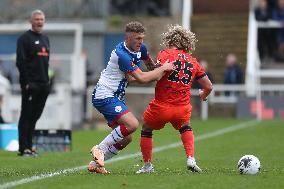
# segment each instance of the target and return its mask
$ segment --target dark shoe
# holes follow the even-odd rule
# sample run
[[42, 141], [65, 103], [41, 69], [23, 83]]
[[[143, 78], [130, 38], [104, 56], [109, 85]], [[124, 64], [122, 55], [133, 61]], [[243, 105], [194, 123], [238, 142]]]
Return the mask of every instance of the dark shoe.
[[23, 153], [23, 156], [28, 157], [32, 156], [32, 151], [29, 149], [25, 149]]
[[38, 155], [39, 154], [35, 151], [28, 149], [26, 149], [22, 152], [18, 152], [18, 156], [29, 157], [37, 157]]

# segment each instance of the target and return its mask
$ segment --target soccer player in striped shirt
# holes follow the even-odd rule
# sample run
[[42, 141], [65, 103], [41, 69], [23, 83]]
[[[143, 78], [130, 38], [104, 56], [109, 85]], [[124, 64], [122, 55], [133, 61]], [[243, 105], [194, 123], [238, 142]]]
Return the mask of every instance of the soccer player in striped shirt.
[[103, 114], [109, 125], [113, 130], [103, 141], [96, 145], [90, 150], [94, 161], [89, 164], [88, 169], [90, 172], [105, 173], [109, 172], [104, 167], [104, 161], [109, 159], [116, 155], [121, 150], [127, 146], [132, 140], [131, 134], [138, 128], [139, 123], [136, 117], [129, 111], [124, 99], [125, 89], [129, 81], [136, 81], [140, 83], [146, 83], [160, 79], [164, 74], [164, 72], [171, 71], [174, 69], [173, 62], [167, 62], [162, 66], [148, 72], [142, 72], [140, 68], [142, 59], [150, 71], [154, 67], [154, 63], [149, 55], [146, 47], [143, 42], [145, 29], [141, 23], [137, 22], [129, 22], [125, 28], [125, 41], [118, 44], [112, 52], [106, 68], [102, 72], [99, 80], [93, 93], [92, 100], [93, 105], [99, 112]]

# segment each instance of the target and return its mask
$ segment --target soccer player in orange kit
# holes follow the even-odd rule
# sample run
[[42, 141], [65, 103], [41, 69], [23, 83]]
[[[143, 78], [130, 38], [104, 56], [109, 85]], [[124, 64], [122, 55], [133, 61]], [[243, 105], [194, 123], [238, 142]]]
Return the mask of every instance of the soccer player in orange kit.
[[169, 26], [168, 31], [162, 34], [162, 43], [166, 48], [158, 53], [157, 62], [162, 65], [167, 61], [175, 61], [176, 69], [165, 74], [157, 83], [155, 89], [155, 97], [149, 105], [144, 114], [144, 124], [141, 131], [140, 146], [144, 162], [144, 166], [135, 173], [150, 173], [155, 171], [152, 162], [152, 146], [153, 142], [152, 135], [152, 131], [162, 129], [166, 123], [171, 123], [174, 128], [180, 132], [180, 136], [187, 156], [187, 168], [193, 172], [203, 172], [197, 165], [194, 156], [194, 135], [192, 129], [189, 124], [192, 108], [190, 101], [190, 91], [193, 80], [196, 79], [203, 89], [199, 90], [199, 96], [201, 100], [205, 101], [212, 90], [212, 84], [198, 62], [191, 54], [195, 49], [195, 44], [197, 40], [194, 33], [178, 25]]

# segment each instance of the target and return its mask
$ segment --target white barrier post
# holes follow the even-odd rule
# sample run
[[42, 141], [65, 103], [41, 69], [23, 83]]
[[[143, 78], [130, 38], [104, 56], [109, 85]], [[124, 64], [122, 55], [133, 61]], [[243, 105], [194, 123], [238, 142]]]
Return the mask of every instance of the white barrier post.
[[203, 121], [208, 120], [208, 101], [202, 101], [201, 104], [201, 118]]
[[192, 12], [192, 0], [183, 0], [183, 5], [182, 20], [182, 26], [187, 29], [190, 29], [191, 24], [190, 24]]

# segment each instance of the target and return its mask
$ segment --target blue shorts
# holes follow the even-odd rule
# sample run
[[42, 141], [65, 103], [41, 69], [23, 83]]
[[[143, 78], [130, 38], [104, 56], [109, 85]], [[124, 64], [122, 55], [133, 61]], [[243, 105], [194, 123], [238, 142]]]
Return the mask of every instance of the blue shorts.
[[120, 117], [129, 112], [128, 107], [126, 106], [124, 101], [122, 101], [115, 97], [108, 97], [110, 98], [100, 99], [92, 99], [93, 106], [101, 113], [102, 113], [107, 121], [109, 126], [111, 127], [118, 124], [117, 121]]

